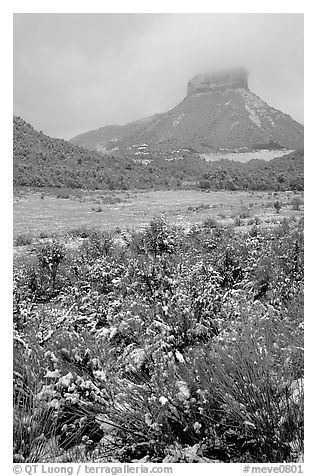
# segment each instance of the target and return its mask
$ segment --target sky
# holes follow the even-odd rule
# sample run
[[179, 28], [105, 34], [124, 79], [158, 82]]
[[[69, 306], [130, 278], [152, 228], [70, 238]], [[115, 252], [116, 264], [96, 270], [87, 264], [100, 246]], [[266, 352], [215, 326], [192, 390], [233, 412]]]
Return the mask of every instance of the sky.
[[78, 134], [110, 124], [124, 124], [143, 117], [169, 110], [181, 101], [186, 95], [188, 81], [195, 75], [243, 65], [249, 70], [249, 88], [270, 105], [287, 113], [299, 122], [304, 123], [304, 15], [299, 13], [259, 13], [215, 14], [211, 13], [121, 14], [87, 14], [19, 13], [14, 15], [13, 61], [14, 65], [14, 114], [20, 116], [36, 128], [51, 136], [69, 139]]

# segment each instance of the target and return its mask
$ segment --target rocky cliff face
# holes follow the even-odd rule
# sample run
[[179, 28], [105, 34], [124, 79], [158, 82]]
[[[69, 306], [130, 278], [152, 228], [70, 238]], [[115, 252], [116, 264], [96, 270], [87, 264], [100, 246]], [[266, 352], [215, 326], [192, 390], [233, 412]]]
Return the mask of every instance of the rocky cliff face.
[[219, 72], [213, 73], [209, 73], [201, 75], [198, 75], [191, 79], [188, 84], [187, 93], [188, 96], [193, 94], [202, 93], [213, 92], [217, 90], [225, 89], [230, 88], [243, 88], [248, 89], [248, 80], [249, 72], [244, 68], [234, 68], [236, 69], [224, 70]]
[[153, 152], [159, 151], [172, 158], [175, 151], [190, 150], [202, 154], [228, 153], [261, 149], [272, 149], [272, 144], [276, 144], [276, 150], [291, 150], [303, 148], [303, 126], [286, 114], [271, 107], [248, 89], [248, 72], [244, 67], [196, 76], [188, 82], [188, 93], [182, 102], [166, 113], [159, 114], [122, 126], [109, 126], [77, 136], [71, 142], [109, 154], [130, 154], [148, 160]]

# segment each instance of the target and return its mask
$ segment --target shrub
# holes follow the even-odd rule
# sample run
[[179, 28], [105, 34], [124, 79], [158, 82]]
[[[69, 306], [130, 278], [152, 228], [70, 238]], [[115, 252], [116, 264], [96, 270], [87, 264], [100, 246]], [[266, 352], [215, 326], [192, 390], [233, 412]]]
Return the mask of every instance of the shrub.
[[301, 197], [299, 196], [295, 196], [292, 200], [292, 206], [293, 210], [300, 210], [300, 208], [303, 204], [303, 201]]
[[248, 209], [244, 209], [239, 212], [239, 216], [242, 220], [243, 219], [250, 217], [252, 213], [252, 210]]
[[219, 226], [217, 221], [213, 218], [212, 217], [208, 217], [203, 223], [202, 227], [209, 229], [213, 228], [217, 228]]
[[69, 193], [65, 192], [60, 192], [57, 196], [58, 199], [69, 199], [70, 197]]
[[249, 224], [247, 225], [259, 225], [261, 222], [261, 218], [257, 216], [253, 216], [255, 217], [250, 218], [247, 223]]
[[176, 229], [168, 224], [163, 217], [161, 217], [152, 219], [148, 227], [144, 232], [139, 235], [134, 236], [140, 241], [138, 246], [141, 251], [142, 249], [144, 253], [153, 255], [154, 257], [159, 256], [166, 254], [172, 254], [176, 252], [178, 234]]
[[28, 234], [20, 234], [16, 237], [15, 244], [17, 246], [22, 246], [31, 244], [33, 242], [33, 238], [32, 235]]
[[101, 203], [106, 204], [115, 204], [120, 203], [126, 200], [120, 198], [120, 197], [110, 195], [106, 195], [101, 197]]
[[13, 431], [13, 438], [14, 442], [13, 453], [13, 461], [18, 463], [25, 462], [40, 462], [54, 454], [54, 449], [58, 452], [58, 447], [51, 445], [48, 449], [44, 435], [49, 429], [53, 430], [53, 418], [52, 420], [53, 409], [46, 408], [42, 401], [37, 399], [37, 394], [41, 388], [42, 382], [39, 382], [38, 377], [43, 374], [43, 356], [39, 350], [33, 347], [32, 350], [19, 334], [15, 332], [14, 339], [14, 355], [13, 404], [14, 408]]
[[277, 200], [274, 203], [274, 207], [276, 211], [277, 215], [279, 213], [282, 207], [282, 205], [281, 201]]
[[199, 205], [194, 207], [195, 206], [188, 206], [188, 211], [193, 211], [198, 212], [202, 210], [206, 210], [212, 208], [216, 208], [216, 205], [213, 205], [212, 207], [208, 204], [203, 204], [203, 203]]
[[202, 191], [210, 191], [212, 186], [212, 182], [210, 180], [206, 179], [203, 179], [199, 181], [199, 186]]
[[110, 232], [104, 231], [94, 230], [89, 233], [88, 239], [82, 244], [81, 249], [86, 258], [90, 260], [93, 260], [100, 257], [108, 255], [113, 245], [113, 238]]
[[250, 229], [249, 234], [249, 235], [253, 237], [258, 236], [259, 232], [259, 227], [255, 224], [253, 224]]
[[241, 226], [243, 224], [242, 220], [240, 216], [236, 216], [234, 219], [234, 226]]
[[54, 291], [55, 289], [57, 271], [59, 266], [66, 256], [66, 249], [65, 245], [53, 239], [52, 241], [39, 246], [36, 250], [37, 257], [40, 267], [48, 272], [51, 279], [52, 290]]
[[210, 353], [206, 352], [203, 357], [199, 350], [194, 358], [196, 369], [202, 388], [211, 399], [211, 404], [219, 415], [215, 416], [220, 429], [220, 445], [225, 445], [234, 439], [240, 460], [243, 452], [247, 461], [265, 462], [290, 461], [297, 452], [297, 457], [303, 452], [303, 380], [296, 370], [296, 360], [300, 358], [296, 349], [298, 336], [292, 338], [283, 325], [277, 320], [265, 317], [265, 309], [259, 305], [249, 308], [249, 314], [242, 318], [237, 328], [230, 331], [225, 340], [219, 336], [213, 344]]
[[70, 236], [84, 238], [88, 238], [90, 235], [94, 230], [88, 228], [87, 226], [83, 225], [77, 228], [71, 229], [68, 233]]
[[97, 212], [103, 212], [103, 208], [100, 206], [96, 207], [92, 207], [92, 211]]

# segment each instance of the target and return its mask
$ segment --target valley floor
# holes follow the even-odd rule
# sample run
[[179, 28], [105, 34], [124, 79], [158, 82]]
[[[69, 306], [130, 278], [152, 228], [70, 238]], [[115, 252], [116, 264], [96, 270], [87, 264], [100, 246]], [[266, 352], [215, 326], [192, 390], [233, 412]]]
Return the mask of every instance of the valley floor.
[[[154, 216], [163, 214], [168, 222], [178, 224], [186, 227], [210, 218], [227, 225], [234, 222], [235, 217], [241, 217], [240, 225], [246, 226], [252, 222], [252, 217], [257, 217], [264, 223], [274, 222], [290, 216], [300, 217], [302, 211], [293, 209], [292, 202], [296, 192], [250, 192], [232, 191], [203, 192], [195, 190], [131, 192], [112, 192], [106, 191], [92, 192], [78, 191], [66, 199], [62, 192], [52, 192], [16, 193], [14, 199], [14, 238], [26, 233], [35, 238], [41, 233], [62, 235], [80, 227], [94, 228], [102, 230], [110, 230], [119, 227], [123, 229], [129, 228], [136, 229], [144, 228]], [[277, 215], [274, 204], [277, 199], [281, 202], [282, 207]]]

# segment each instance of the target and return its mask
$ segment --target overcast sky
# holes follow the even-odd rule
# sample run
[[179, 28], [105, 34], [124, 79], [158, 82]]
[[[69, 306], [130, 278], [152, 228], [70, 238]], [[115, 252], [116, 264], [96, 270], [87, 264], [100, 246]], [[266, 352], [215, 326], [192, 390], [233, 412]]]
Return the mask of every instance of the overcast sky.
[[14, 14], [14, 114], [19, 115], [38, 129], [52, 136], [68, 139], [80, 133], [110, 124], [124, 124], [133, 120], [170, 109], [185, 97], [189, 79], [198, 74], [229, 67], [244, 66], [250, 71], [249, 88], [272, 106], [287, 113], [300, 122], [304, 123], [303, 98], [303, 51], [303, 14], [209, 14]]

